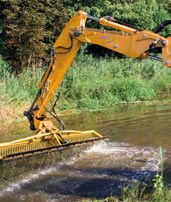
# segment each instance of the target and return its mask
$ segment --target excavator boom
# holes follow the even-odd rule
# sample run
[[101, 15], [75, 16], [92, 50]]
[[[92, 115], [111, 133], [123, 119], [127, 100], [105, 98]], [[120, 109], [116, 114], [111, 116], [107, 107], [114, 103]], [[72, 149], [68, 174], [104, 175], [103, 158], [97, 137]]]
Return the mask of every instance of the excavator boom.
[[[46, 112], [49, 112], [48, 105], [62, 81], [64, 76], [81, 47], [82, 43], [96, 44], [129, 57], [142, 59], [151, 58], [163, 62], [163, 66], [171, 67], [171, 37], [164, 37], [158, 34], [164, 26], [171, 24], [169, 20], [160, 25], [153, 31], [145, 30], [141, 30], [134, 28], [111, 17], [97, 18], [89, 15], [83, 11], [77, 11], [66, 25], [54, 44], [54, 57], [42, 78], [39, 87], [37, 95], [29, 110], [23, 113], [28, 119], [30, 123], [30, 129], [35, 131], [35, 135], [14, 141], [0, 144], [0, 158], [2, 161], [26, 156], [65, 148], [69, 146], [97, 140], [104, 139], [104, 137], [95, 131], [76, 131], [70, 130], [68, 131], [64, 130], [64, 126], [56, 114], [54, 115], [62, 126], [62, 130], [55, 127], [51, 120], [47, 119]], [[97, 29], [87, 28], [86, 25], [87, 19], [95, 21], [104, 29]], [[162, 58], [157, 57], [152, 54], [155, 52], [161, 52]]]

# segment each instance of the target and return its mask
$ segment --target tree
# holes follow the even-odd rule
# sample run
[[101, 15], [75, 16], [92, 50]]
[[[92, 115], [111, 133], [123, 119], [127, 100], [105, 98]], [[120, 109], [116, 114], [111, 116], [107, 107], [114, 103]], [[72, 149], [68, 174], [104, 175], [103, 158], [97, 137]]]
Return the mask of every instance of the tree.
[[[164, 20], [169, 19], [169, 17], [170, 3], [165, 0], [162, 1], [162, 5], [160, 0], [96, 0], [92, 1], [82, 0], [0, 0], [0, 44], [3, 49], [1, 47], [0, 50], [5, 58], [10, 61], [15, 71], [17, 71], [24, 67], [31, 66], [41, 66], [42, 62], [49, 57], [50, 49], [54, 41], [56, 36], [58, 36], [67, 20], [72, 16], [75, 11], [81, 9], [94, 16], [99, 17], [108, 15], [118, 19], [141, 29], [151, 29], [155, 27]], [[95, 26], [99, 27], [97, 23], [93, 24], [94, 29]]]
[[167, 2], [167, 0], [163, 0], [161, 4], [161, 0], [96, 0], [92, 1], [80, 0], [73, 0], [75, 1], [67, 0], [62, 0], [66, 7], [67, 6], [71, 13], [75, 12], [76, 10], [81, 9], [87, 12], [91, 15], [93, 15], [99, 17], [107, 15], [112, 16], [133, 25], [142, 29], [150, 29], [154, 27], [160, 22], [169, 18], [169, 13], [167, 9], [167, 6], [171, 4], [171, 3]]
[[[55, 39], [52, 37], [61, 31], [62, 24], [65, 23], [66, 15], [62, 5], [59, 0], [47, 0], [43, 1], [37, 0], [11, 0], [7, 1], [3, 0], [0, 0], [0, 15], [2, 27], [2, 32], [1, 36], [3, 37], [4, 45], [4, 55], [6, 59], [10, 61], [15, 71], [17, 71], [24, 67], [35, 65], [40, 66], [43, 60], [46, 56], [46, 51], [49, 50], [49, 44]], [[64, 22], [60, 21], [64, 18]]]

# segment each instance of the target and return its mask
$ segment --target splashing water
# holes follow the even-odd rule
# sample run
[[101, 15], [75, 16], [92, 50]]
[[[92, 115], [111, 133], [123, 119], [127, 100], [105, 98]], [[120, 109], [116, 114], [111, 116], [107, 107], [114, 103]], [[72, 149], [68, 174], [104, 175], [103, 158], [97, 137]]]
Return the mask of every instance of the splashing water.
[[[16, 181], [11, 183], [0, 191], [0, 197], [6, 197], [16, 193], [23, 196], [23, 192], [25, 192], [24, 198], [28, 196], [33, 191], [30, 191], [30, 187], [35, 186], [34, 194], [44, 194], [53, 196], [52, 200], [57, 197], [62, 201], [71, 200], [65, 197], [69, 197], [73, 198], [73, 195], [88, 197], [96, 197], [96, 198], [109, 195], [111, 190], [115, 189], [117, 193], [120, 191], [124, 184], [140, 179], [145, 176], [149, 176], [158, 169], [156, 162], [157, 162], [157, 150], [151, 147], [144, 148], [139, 148], [123, 143], [101, 141], [72, 157], [67, 162], [58, 162], [54, 165], [44, 169], [39, 169], [31, 173], [26, 176], [24, 175]], [[101, 191], [101, 186], [103, 189], [103, 195]], [[74, 197], [74, 202], [78, 199]]]

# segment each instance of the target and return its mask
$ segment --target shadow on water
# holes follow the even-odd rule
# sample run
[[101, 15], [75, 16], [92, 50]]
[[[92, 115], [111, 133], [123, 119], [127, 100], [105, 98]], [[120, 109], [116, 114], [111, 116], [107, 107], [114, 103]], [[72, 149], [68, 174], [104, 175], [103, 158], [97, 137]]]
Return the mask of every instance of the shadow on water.
[[[106, 178], [102, 176], [102, 177], [98, 178], [82, 179], [75, 177], [67, 177], [67, 179], [64, 179], [59, 182], [56, 182], [50, 183], [44, 187], [40, 187], [40, 184], [44, 183], [45, 179], [38, 180], [37, 182], [32, 184], [26, 185], [22, 187], [22, 191], [27, 190], [27, 192], [33, 192], [31, 193], [37, 192], [35, 193], [39, 192], [48, 194], [58, 196], [58, 195], [69, 196], [72, 198], [72, 196], [78, 196], [82, 198], [90, 198], [103, 199], [109, 196], [113, 196], [120, 195], [122, 187], [126, 187], [126, 186], [130, 185], [130, 181], [135, 174], [135, 171], [132, 171], [125, 168], [123, 172], [127, 172], [127, 176], [120, 172], [120, 170], [110, 170], [111, 173], [117, 173], [119, 174], [118, 179], [114, 179], [113, 179], [111, 175]], [[144, 173], [147, 173], [154, 174], [154, 172], [144, 171]], [[125, 178], [125, 176], [128, 180], [123, 180], [119, 179], [120, 178]], [[128, 174], [130, 176], [130, 180], [128, 176]]]
[[[53, 177], [48, 175], [40, 179], [39, 178], [34, 181], [29, 183], [25, 183], [17, 190], [6, 195], [0, 199], [2, 201], [9, 199], [11, 202], [11, 198], [15, 198], [18, 194], [18, 199], [22, 194], [26, 202], [29, 195], [33, 195], [37, 193], [58, 199], [60, 200], [62, 194], [62, 198], [69, 196], [70, 200], [75, 199], [72, 201], [77, 201], [78, 197], [83, 199], [84, 198], [90, 198], [103, 199], [109, 196], [113, 196], [120, 195], [123, 187], [127, 187], [129, 185], [135, 180], [146, 180], [146, 174], [148, 173], [149, 176], [153, 176], [155, 172], [147, 170], [139, 172], [130, 169], [125, 167], [126, 168], [108, 169], [96, 168], [96, 174], [93, 170], [93, 174], [91, 171], [91, 167], [89, 171], [87, 169], [78, 171], [82, 173], [81, 176], [57, 176], [53, 175]], [[86, 173], [88, 172], [89, 177], [84, 177], [84, 172]], [[71, 172], [78, 172], [76, 169]]]
[[[66, 179], [63, 179], [58, 182], [58, 180], [56, 179], [50, 179], [46, 177], [42, 179], [39, 179], [35, 182], [30, 184], [24, 185], [22, 188], [23, 193], [24, 191], [32, 193], [37, 192], [41, 192], [52, 195], [52, 194], [58, 196], [58, 195], [71, 196], [77, 196], [85, 198], [91, 198], [102, 199], [108, 196], [115, 195], [113, 196], [119, 195], [121, 194], [121, 190], [124, 186], [127, 187], [133, 179], [133, 175], [136, 180], [146, 180], [145, 177], [148, 172], [148, 175], [153, 176], [155, 172], [149, 171], [148, 170], [140, 172], [138, 175], [136, 171], [128, 169], [128, 168], [115, 169], [111, 169], [105, 170], [105, 174], [107, 172], [107, 176], [103, 176], [104, 174], [104, 170], [100, 168], [99, 170], [97, 167], [97, 173], [99, 173], [102, 175], [99, 177], [91, 177], [87, 178], [75, 176], [65, 176]], [[89, 176], [93, 173], [89, 172]], [[42, 186], [42, 184], [46, 184], [46, 186]], [[86, 170], [85, 170], [86, 173], [88, 171]], [[47, 182], [48, 181], [47, 185], [45, 182]]]

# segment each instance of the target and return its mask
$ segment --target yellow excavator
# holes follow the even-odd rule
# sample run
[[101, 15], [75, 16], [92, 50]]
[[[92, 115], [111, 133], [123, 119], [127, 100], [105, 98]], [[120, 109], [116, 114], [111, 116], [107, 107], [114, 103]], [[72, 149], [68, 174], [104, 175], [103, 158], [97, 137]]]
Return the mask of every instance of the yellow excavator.
[[[28, 119], [30, 123], [30, 129], [35, 131], [34, 135], [13, 141], [0, 144], [0, 158], [1, 162], [9, 160], [46, 152], [56, 151], [76, 145], [93, 141], [104, 139], [102, 135], [93, 130], [89, 131], [85, 131], [65, 130], [64, 127], [60, 129], [54, 126], [51, 120], [48, 120], [46, 113], [48, 111], [47, 107], [51, 99], [62, 82], [64, 76], [81, 47], [82, 43], [96, 44], [129, 57], [143, 59], [149, 58], [160, 61], [167, 67], [171, 67], [171, 37], [168, 36], [164, 37], [158, 34], [164, 28], [171, 23], [171, 20], [167, 20], [163, 22], [157, 27], [151, 31], [147, 30], [140, 30], [112, 17], [108, 16], [100, 18], [88, 15], [86, 12], [80, 10], [73, 15], [59, 36], [54, 44], [54, 50], [55, 54], [54, 57], [41, 80], [36, 98], [28, 111], [24, 112], [24, 114]], [[99, 29], [95, 29], [86, 27], [87, 20], [94, 21], [102, 27]], [[55, 113], [52, 114], [60, 123], [63, 126], [63, 123]], [[156, 52], [157, 53], [163, 57], [156, 56]]]

